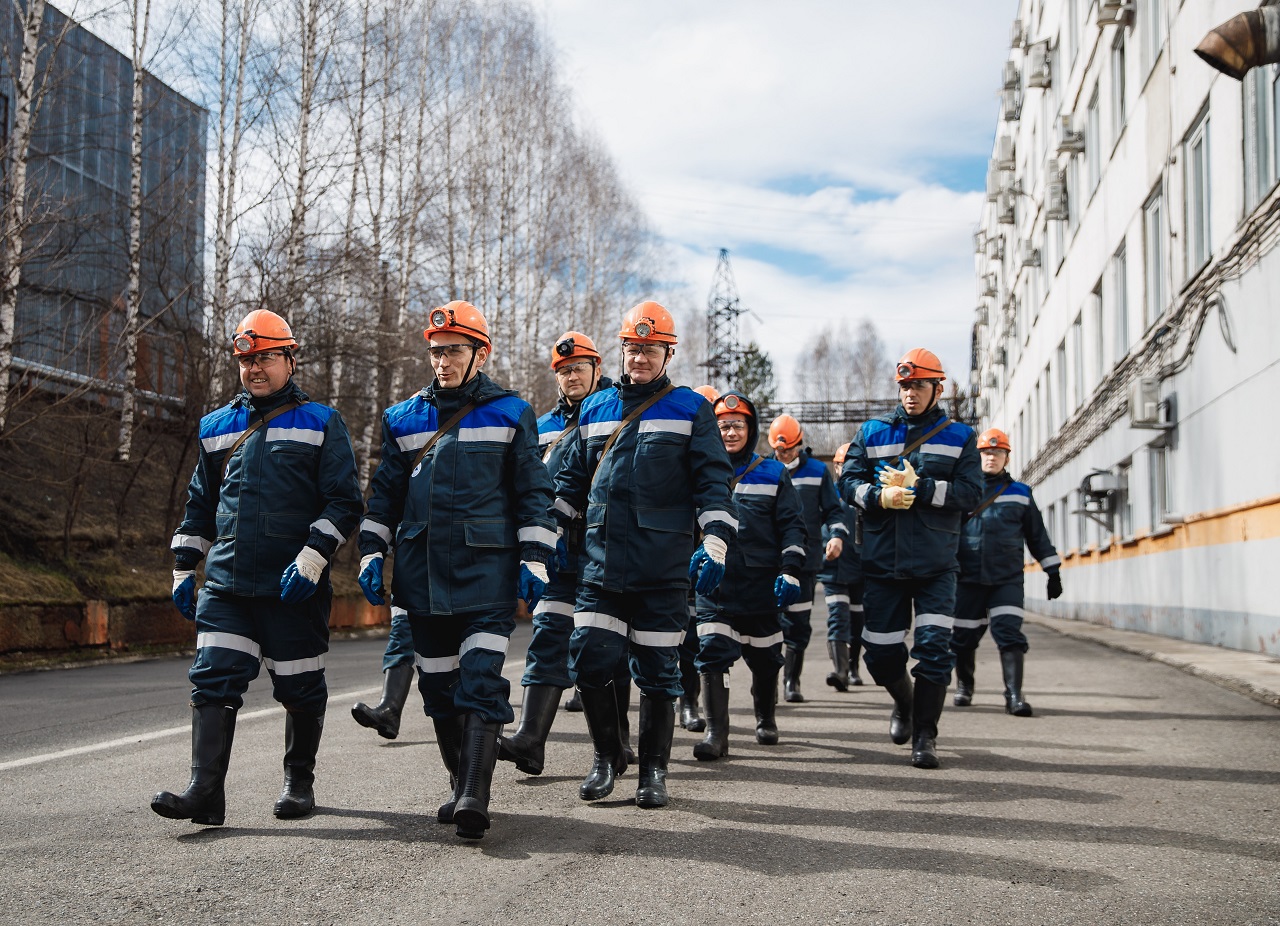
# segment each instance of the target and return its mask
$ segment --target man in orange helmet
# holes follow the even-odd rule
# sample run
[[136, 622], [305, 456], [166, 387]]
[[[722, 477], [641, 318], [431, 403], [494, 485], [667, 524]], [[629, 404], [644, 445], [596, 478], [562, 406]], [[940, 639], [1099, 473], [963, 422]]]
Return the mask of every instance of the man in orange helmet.
[[538, 452], [536, 419], [530, 406], [515, 393], [498, 386], [481, 371], [493, 349], [485, 316], [471, 303], [455, 301], [430, 311], [425, 332], [435, 381], [410, 398], [387, 409], [382, 416], [382, 450], [360, 535], [362, 591], [373, 605], [384, 603], [383, 557], [393, 550], [396, 558], [392, 591], [395, 603], [408, 613], [425, 712], [432, 718], [442, 758], [453, 779], [453, 794], [437, 812], [440, 823], [454, 822], [459, 837], [478, 840], [490, 826], [490, 791], [502, 725], [514, 719], [503, 664], [519, 598], [535, 609], [549, 579], [547, 565], [555, 555], [556, 529], [548, 510], [552, 500], [550, 479]]
[[[185, 792], [158, 792], [150, 803], [156, 814], [206, 825], [222, 825], [225, 814], [224, 784], [237, 716], [246, 689], [265, 663], [272, 680], [273, 696], [286, 707], [284, 786], [273, 812], [279, 819], [305, 816], [314, 809], [314, 770], [327, 701], [324, 667], [332, 593], [328, 563], [358, 523], [362, 502], [350, 440], [342, 417], [335, 409], [310, 401], [293, 380], [299, 346], [287, 322], [273, 311], [255, 310], [240, 323], [231, 341], [244, 390], [226, 406], [201, 418], [199, 458], [190, 483], [185, 515], [171, 543], [175, 554], [173, 598], [182, 614], [197, 625], [197, 652], [189, 674], [192, 685], [192, 776]], [[194, 570], [207, 553], [204, 588], [197, 601]]]
[[[935, 354], [920, 348], [909, 351], [896, 366], [900, 405], [893, 414], [863, 423], [852, 441], [839, 479], [843, 498], [860, 511], [864, 522], [862, 557], [864, 576], [864, 661], [872, 677], [891, 694], [894, 704], [889, 734], [896, 745], [912, 740], [912, 764], [919, 768], [937, 768], [936, 736], [954, 661], [950, 646], [955, 615], [958, 542], [963, 516], [980, 502], [982, 477], [973, 428], [948, 419], [940, 406], [946, 378], [942, 366]], [[912, 627], [912, 611], [915, 688], [907, 671], [906, 634]]]
[[957, 681], [954, 704], [967, 707], [973, 698], [976, 651], [988, 625], [999, 649], [1005, 686], [1006, 712], [1016, 716], [1032, 716], [1032, 707], [1022, 697], [1022, 682], [1027, 640], [1023, 632], [1023, 550], [1024, 542], [1048, 576], [1048, 599], [1061, 596], [1060, 558], [1047, 532], [1029, 486], [1013, 479], [1006, 470], [1012, 447], [1005, 432], [991, 427], [977, 438], [985, 484], [981, 501], [966, 520], [960, 546], [956, 620], [952, 646], [956, 659]]
[[[512, 736], [499, 738], [499, 759], [515, 763], [518, 769], [527, 774], [540, 775], [544, 766], [545, 747], [562, 691], [573, 686], [568, 674], [568, 649], [578, 582], [583, 564], [581, 557], [584, 525], [580, 517], [569, 524], [561, 540], [557, 572], [533, 612], [534, 630], [526, 653], [526, 667], [522, 682], [524, 691], [520, 725]], [[552, 479], [563, 465], [565, 452], [577, 426], [582, 401], [593, 392], [612, 387], [613, 381], [601, 373], [602, 358], [593, 340], [581, 332], [567, 331], [555, 341], [551, 362], [560, 398], [555, 408], [538, 419], [540, 453]], [[629, 743], [628, 710], [632, 677], [623, 662], [615, 679], [621, 739]]]
[[[863, 587], [860, 550], [852, 539], [846, 538], [840, 556], [826, 561], [818, 577], [822, 583], [828, 612], [828, 648], [834, 669], [826, 678], [826, 683], [841, 692], [846, 692], [850, 686], [859, 686], [863, 684], [858, 671], [858, 660], [861, 648], [861, 636], [863, 625]], [[837, 475], [846, 459], [849, 443], [839, 446], [833, 457], [833, 465]], [[841, 501], [846, 508], [846, 524], [853, 524], [854, 512], [847, 510], [847, 503]], [[824, 539], [828, 542], [834, 534], [824, 527]]]
[[[709, 404], [690, 389], [671, 384], [666, 372], [677, 342], [673, 317], [663, 306], [651, 301], [637, 305], [625, 315], [619, 335], [623, 349], [624, 374], [617, 386], [584, 399], [578, 426], [556, 480], [555, 516], [566, 526], [585, 511], [584, 567], [570, 643], [570, 672], [579, 689], [594, 748], [593, 768], [580, 787], [582, 800], [597, 800], [613, 792], [616, 775], [626, 770], [625, 750], [619, 735], [613, 680], [616, 668], [630, 641], [630, 669], [640, 690], [637, 806], [658, 807], [668, 804], [666, 780], [674, 723], [674, 702], [682, 693], [677, 650], [688, 628], [687, 595], [691, 582], [704, 595], [716, 587], [723, 575], [726, 552], [738, 526], [735, 506], [728, 487], [733, 474]], [[695, 549], [697, 529], [704, 539]]]
[[[786, 607], [782, 615], [785, 646], [783, 677], [784, 698], [788, 703], [803, 703], [805, 699], [800, 688], [805, 652], [812, 636], [811, 615], [817, 575], [824, 562], [834, 560], [841, 555], [848, 532], [838, 492], [830, 470], [803, 445], [804, 437], [799, 421], [785, 414], [774, 419], [769, 428], [769, 444], [774, 450], [773, 457], [785, 466], [802, 502], [807, 536], [806, 561], [800, 574], [801, 590], [798, 600]], [[828, 538], [824, 543], [824, 530]]]

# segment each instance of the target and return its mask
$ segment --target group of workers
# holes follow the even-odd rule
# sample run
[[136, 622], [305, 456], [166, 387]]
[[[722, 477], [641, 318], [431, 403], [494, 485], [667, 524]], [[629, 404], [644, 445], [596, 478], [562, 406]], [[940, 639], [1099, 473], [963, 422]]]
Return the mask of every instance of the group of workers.
[[[900, 404], [893, 414], [865, 422], [835, 456], [836, 475], [805, 446], [800, 422], [785, 414], [770, 422], [762, 456], [760, 408], [743, 392], [676, 386], [667, 375], [678, 341], [672, 314], [653, 301], [626, 312], [619, 334], [624, 370], [616, 383], [603, 375], [603, 356], [590, 336], [568, 330], [551, 347], [558, 405], [543, 416], [482, 372], [494, 349], [485, 317], [472, 303], [456, 301], [430, 311], [425, 335], [434, 381], [382, 414], [382, 453], [365, 502], [345, 424], [335, 409], [310, 401], [294, 382], [299, 345], [285, 319], [265, 309], [252, 312], [237, 326], [232, 345], [245, 391], [201, 420], [199, 454], [184, 518], [174, 538], [174, 602], [198, 630], [192, 681], [192, 775], [184, 792], [158, 792], [150, 806], [161, 816], [219, 826], [225, 819], [224, 784], [242, 695], [264, 662], [286, 713], [283, 790], [273, 812], [280, 818], [304, 817], [314, 809], [314, 769], [325, 716], [331, 561], [340, 544], [357, 534], [360, 587], [370, 604], [391, 606], [381, 701], [352, 708], [356, 721], [394, 739], [415, 676], [449, 779], [451, 792], [436, 816], [465, 839], [480, 839], [491, 825], [490, 790], [498, 759], [538, 776], [562, 693], [573, 686], [590, 734], [594, 758], [578, 792], [584, 801], [606, 798], [631, 764], [638, 766], [636, 806], [664, 807], [675, 722], [701, 733], [694, 758], [713, 762], [729, 753], [729, 674], [740, 657], [750, 674], [758, 744], [777, 744], [778, 675], [786, 702], [799, 703], [816, 586], [821, 580], [828, 611], [829, 684], [840, 692], [863, 684], [857, 660], [891, 697], [890, 738], [910, 745], [913, 766], [937, 768], [937, 726], [954, 666], [957, 707], [972, 703], [976, 649], [989, 623], [1000, 652], [1008, 714], [1030, 716], [1023, 694], [1023, 544], [1049, 575], [1049, 597], [1060, 595], [1059, 561], [1028, 487], [1008, 475], [1009, 439], [996, 428], [979, 435], [943, 411], [944, 370], [934, 353], [913, 349], [895, 366]], [[502, 664], [521, 607], [532, 613], [520, 723], [504, 737], [514, 717]], [[640, 693], [635, 747], [628, 722], [633, 681]], [[197, 595], [196, 568], [204, 558], [204, 586]]]

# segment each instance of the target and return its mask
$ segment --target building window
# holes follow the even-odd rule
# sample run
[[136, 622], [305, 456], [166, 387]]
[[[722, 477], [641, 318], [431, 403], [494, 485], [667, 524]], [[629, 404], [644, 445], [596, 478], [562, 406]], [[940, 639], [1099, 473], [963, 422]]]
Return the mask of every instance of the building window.
[[1066, 176], [1068, 215], [1068, 230], [1074, 235], [1080, 221], [1081, 207], [1079, 158], [1071, 157], [1069, 161]]
[[1158, 187], [1143, 207], [1144, 237], [1145, 287], [1144, 320], [1145, 326], [1150, 326], [1164, 311], [1167, 297], [1165, 284], [1166, 274], [1165, 246], [1167, 234], [1162, 188]]
[[1079, 0], [1068, 0], [1065, 4], [1067, 21], [1066, 26], [1066, 35], [1069, 46], [1067, 61], [1073, 64], [1081, 46], [1081, 18], [1079, 14]]
[[1099, 92], [1096, 86], [1088, 105], [1085, 129], [1085, 157], [1088, 181], [1088, 190], [1090, 197], [1096, 189], [1100, 180], [1101, 164], [1100, 110]]
[[1043, 446], [1045, 430], [1042, 397], [1042, 384], [1039, 380], [1034, 388], [1033, 425], [1035, 437], [1035, 446], [1037, 450]]
[[1058, 506], [1056, 502], [1047, 506], [1045, 510], [1046, 524], [1046, 530], [1052, 542], [1057, 546], [1059, 542], [1058, 533]]
[[1142, 75], [1150, 74], [1163, 47], [1167, 27], [1163, 0], [1139, 0], [1137, 19], [1138, 26], [1142, 33]]
[[1060, 426], [1066, 422], [1068, 411], [1068, 375], [1067, 342], [1064, 338], [1057, 348], [1055, 360], [1057, 371], [1055, 390], [1055, 397], [1057, 405], [1055, 412], [1056, 423]]
[[1114, 362], [1118, 362], [1128, 354], [1130, 342], [1127, 266], [1127, 248], [1122, 244], [1119, 250], [1113, 255], [1111, 263], [1111, 300], [1115, 326], [1115, 337]]
[[1106, 373], [1105, 334], [1105, 318], [1103, 294], [1103, 283], [1101, 278], [1090, 295], [1091, 310], [1092, 344], [1091, 356], [1093, 367], [1090, 381], [1092, 386], [1098, 384]]
[[1277, 181], [1278, 165], [1277, 146], [1280, 136], [1277, 132], [1277, 112], [1280, 102], [1277, 98], [1277, 83], [1280, 79], [1280, 65], [1255, 68], [1248, 73], [1243, 82], [1244, 104], [1245, 213], [1251, 212], [1268, 193]]
[[1112, 136], [1113, 142], [1117, 142], [1125, 126], [1127, 117], [1126, 104], [1126, 76], [1125, 29], [1118, 29], [1111, 51], [1111, 80]]
[[1133, 519], [1133, 513], [1129, 485], [1132, 468], [1131, 461], [1127, 461], [1117, 466], [1117, 474], [1120, 488], [1117, 494], [1117, 505], [1115, 529], [1119, 537], [1126, 539], [1133, 537], [1134, 532]]
[[1042, 417], [1044, 425], [1043, 441], [1047, 443], [1053, 436], [1057, 428], [1057, 423], [1054, 418], [1054, 406], [1052, 392], [1053, 391], [1050, 365], [1046, 364], [1042, 374], [1042, 381], [1044, 386], [1042, 399], [1044, 403]]
[[1187, 230], [1186, 238], [1188, 277], [1193, 275], [1208, 262], [1211, 252], [1210, 222], [1209, 131], [1209, 118], [1207, 112], [1189, 135], [1185, 147]]
[[1083, 405], [1085, 376], [1084, 369], [1084, 348], [1083, 315], [1079, 314], [1072, 325], [1069, 341], [1069, 348], [1071, 360], [1071, 407], [1073, 411]]
[[1171, 484], [1169, 468], [1170, 456], [1168, 449], [1163, 446], [1154, 446], [1149, 449], [1149, 479], [1151, 526], [1153, 530], [1166, 523], [1167, 516], [1172, 510]]

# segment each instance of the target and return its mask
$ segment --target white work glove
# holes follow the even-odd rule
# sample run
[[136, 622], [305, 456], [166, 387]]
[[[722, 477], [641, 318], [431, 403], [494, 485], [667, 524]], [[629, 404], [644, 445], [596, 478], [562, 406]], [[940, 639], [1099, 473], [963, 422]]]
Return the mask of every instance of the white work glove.
[[712, 561], [719, 565], [724, 566], [727, 553], [727, 543], [721, 538], [715, 535], [709, 534], [703, 537], [702, 547]]
[[879, 502], [882, 508], [892, 510], [905, 510], [910, 508], [914, 502], [914, 491], [900, 486], [886, 486], [881, 490]]
[[549, 572], [546, 565], [542, 563], [534, 561], [521, 561], [521, 565], [526, 568], [545, 585], [550, 582]]
[[909, 460], [903, 459], [903, 466], [901, 470], [886, 466], [880, 471], [879, 480], [882, 486], [900, 486], [912, 490], [918, 481], [918, 476]]
[[318, 583], [327, 565], [327, 559], [315, 549], [309, 546], [304, 546], [297, 555], [295, 562], [298, 572], [309, 581], [314, 584]]
[[827, 561], [832, 561], [837, 559], [842, 555], [843, 549], [843, 541], [841, 537], [837, 536], [833, 536], [828, 541], [825, 547], [824, 558]]

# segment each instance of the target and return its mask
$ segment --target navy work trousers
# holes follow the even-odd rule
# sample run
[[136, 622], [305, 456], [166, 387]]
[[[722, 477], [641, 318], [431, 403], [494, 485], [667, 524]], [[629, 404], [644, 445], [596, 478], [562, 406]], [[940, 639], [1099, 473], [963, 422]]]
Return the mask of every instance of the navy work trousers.
[[862, 638], [865, 645], [864, 663], [877, 684], [888, 685], [900, 678], [906, 670], [908, 655], [905, 639], [914, 621], [913, 644], [909, 656], [917, 661], [911, 674], [943, 686], [949, 685], [954, 664], [951, 642], [956, 600], [956, 574], [948, 574], [920, 579], [892, 579], [866, 576], [863, 604], [865, 620]]

